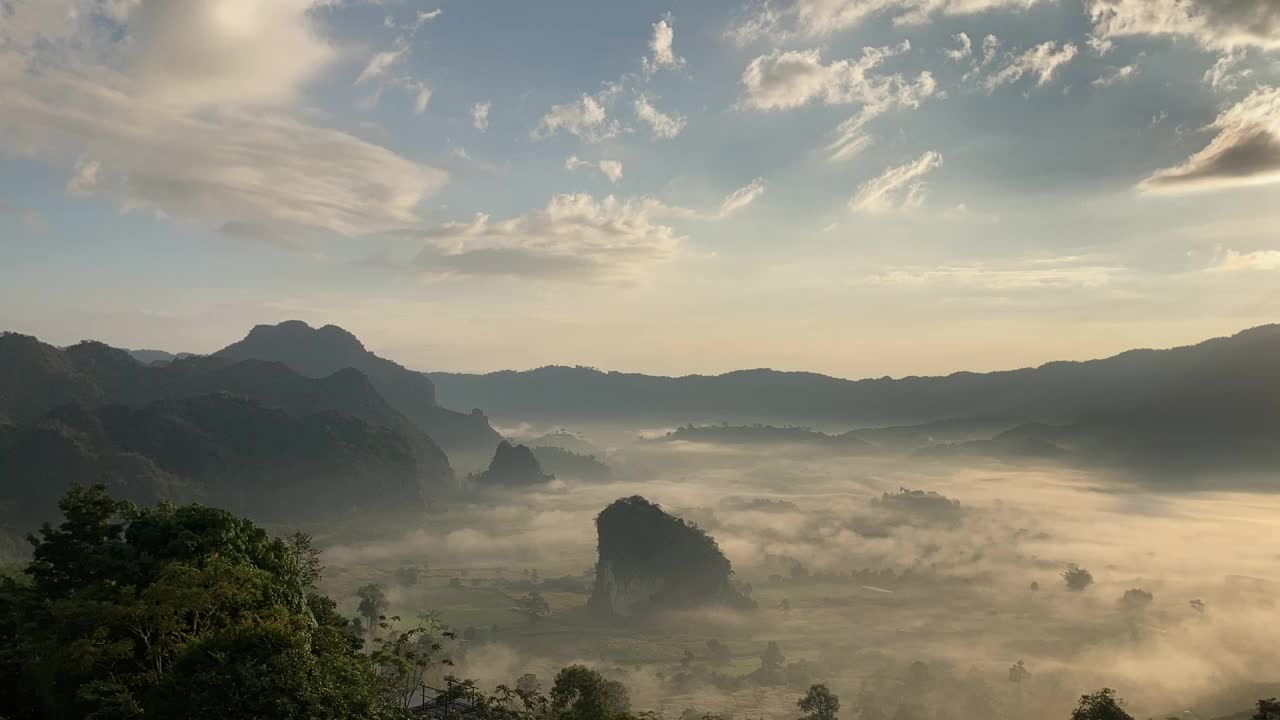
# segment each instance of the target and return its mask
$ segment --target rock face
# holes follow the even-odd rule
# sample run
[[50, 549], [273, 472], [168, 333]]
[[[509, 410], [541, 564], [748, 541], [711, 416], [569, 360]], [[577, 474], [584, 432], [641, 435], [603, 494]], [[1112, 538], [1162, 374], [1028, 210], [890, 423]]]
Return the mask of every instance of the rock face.
[[713, 603], [742, 606], [751, 604], [732, 586], [732, 566], [712, 538], [699, 528], [663, 511], [660, 507], [638, 496], [616, 500], [602, 511], [596, 519], [599, 557], [596, 568], [596, 579], [590, 606], [595, 613], [608, 617], [640, 617], [658, 610], [688, 608]]
[[555, 476], [544, 473], [541, 466], [531, 450], [525, 445], [512, 445], [504, 439], [497, 447], [488, 469], [472, 478], [476, 482], [488, 485], [505, 485], [510, 486], [540, 484], [552, 480]]

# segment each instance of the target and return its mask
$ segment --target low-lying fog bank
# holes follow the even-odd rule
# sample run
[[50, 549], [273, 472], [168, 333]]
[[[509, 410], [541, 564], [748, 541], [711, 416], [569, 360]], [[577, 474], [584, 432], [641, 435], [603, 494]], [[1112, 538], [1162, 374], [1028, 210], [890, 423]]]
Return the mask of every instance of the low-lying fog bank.
[[[1172, 713], [1207, 718], [1244, 709], [1257, 697], [1278, 692], [1275, 567], [1280, 566], [1280, 496], [1232, 492], [1164, 494], [1127, 485], [1104, 473], [956, 460], [916, 461], [899, 457], [820, 455], [798, 448], [637, 442], [607, 454], [616, 480], [590, 483], [563, 477], [545, 486], [487, 494], [439, 508], [422, 528], [390, 532], [385, 540], [330, 546], [325, 553], [334, 597], [351, 599], [355, 586], [372, 581], [387, 586], [392, 611], [405, 617], [434, 610], [461, 635], [455, 672], [491, 686], [533, 671], [548, 683], [552, 670], [574, 660], [597, 666], [626, 682], [637, 708], [729, 712], [746, 717], [791, 715], [800, 689], [760, 680], [761, 655], [772, 640], [781, 648], [792, 684], [823, 680], [842, 698], [848, 718], [1066, 717], [1079, 694], [1104, 686], [1116, 688], [1136, 717]], [[617, 497], [639, 494], [707, 530], [732, 562], [738, 581], [750, 585], [755, 611], [712, 608], [630, 624], [609, 623], [590, 616], [584, 607], [595, 556], [595, 515]], [[530, 622], [512, 610], [512, 599], [532, 589], [549, 599], [550, 616]], [[1073, 564], [1088, 571], [1093, 581], [1081, 590], [1071, 590], [1061, 574]], [[709, 640], [729, 647], [725, 654], [710, 651]]]

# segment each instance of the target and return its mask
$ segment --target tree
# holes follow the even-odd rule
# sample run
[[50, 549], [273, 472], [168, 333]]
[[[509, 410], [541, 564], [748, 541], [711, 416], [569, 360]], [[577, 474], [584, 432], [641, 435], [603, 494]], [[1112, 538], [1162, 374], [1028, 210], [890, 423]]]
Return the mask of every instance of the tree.
[[398, 569], [395, 574], [397, 580], [401, 585], [410, 586], [417, 585], [421, 578], [422, 568], [418, 566], [405, 566]]
[[250, 522], [218, 509], [167, 504], [141, 509], [111, 497], [102, 486], [72, 488], [60, 503], [64, 518], [56, 528], [46, 523], [31, 541], [33, 548], [24, 583], [0, 579], [0, 715], [15, 720], [74, 718], [117, 720], [157, 717], [233, 720], [268, 717], [295, 720], [314, 717], [387, 720], [392, 709], [379, 687], [373, 667], [332, 602], [312, 589], [317, 570], [308, 564], [308, 540], [276, 540]]
[[314, 545], [312, 537], [308, 534], [301, 532], [296, 532], [286, 538], [285, 542], [289, 549], [299, 570], [304, 588], [314, 590], [318, 588], [318, 584], [323, 575], [325, 568], [320, 558], [320, 552]]
[[761, 657], [761, 666], [763, 670], [770, 671], [780, 671], [785, 663], [785, 657], [782, 653], [776, 641], [769, 641], [766, 648]]
[[389, 607], [389, 602], [381, 586], [377, 584], [371, 583], [362, 586], [357, 589], [356, 594], [359, 599], [358, 611], [365, 621], [367, 629], [372, 633], [377, 626]]
[[1078, 592], [1082, 591], [1094, 582], [1092, 574], [1088, 570], [1081, 568], [1073, 563], [1068, 565], [1066, 570], [1062, 574], [1063, 578], [1068, 590], [1074, 592]]
[[1257, 704], [1258, 708], [1251, 720], [1280, 720], [1280, 702], [1274, 697], [1269, 699], [1260, 699]]
[[541, 684], [536, 674], [532, 673], [524, 673], [517, 679], [516, 686], [516, 691], [525, 693], [532, 694], [541, 692]]
[[436, 665], [453, 666], [452, 660], [441, 656], [443, 648], [442, 640], [456, 640], [456, 635], [450, 631], [433, 614], [421, 615], [417, 623], [406, 628], [398, 628], [399, 617], [384, 618], [379, 621], [379, 626], [384, 632], [373, 640], [375, 648], [371, 655], [371, 660], [377, 671], [382, 691], [399, 709], [407, 710], [416, 696], [427, 671]]
[[709, 663], [716, 666], [721, 666], [728, 665], [732, 659], [730, 648], [718, 639], [713, 638], [706, 641], [707, 655]]
[[837, 720], [837, 713], [840, 707], [840, 702], [837, 696], [830, 691], [825, 684], [814, 684], [809, 687], [805, 695], [796, 704], [803, 713], [800, 720]]
[[1023, 660], [1020, 659], [1009, 669], [1008, 676], [1009, 681], [1019, 685], [1031, 677], [1031, 673], [1026, 668]]
[[516, 599], [515, 611], [526, 617], [531, 625], [536, 624], [541, 618], [550, 614], [551, 609], [547, 600], [539, 592], [532, 592]]
[[1103, 688], [1093, 693], [1081, 696], [1078, 706], [1072, 711], [1071, 720], [1134, 720], [1132, 716], [1123, 709], [1123, 703], [1115, 695], [1115, 690], [1108, 688]]
[[1122, 607], [1128, 610], [1139, 611], [1143, 610], [1153, 602], [1153, 594], [1142, 589], [1135, 588], [1127, 590], [1122, 597], [1121, 602]]
[[629, 696], [624, 686], [616, 681], [607, 680], [596, 671], [581, 665], [573, 665], [562, 669], [557, 673], [550, 695], [551, 709], [563, 720], [606, 720], [626, 714], [630, 708]]

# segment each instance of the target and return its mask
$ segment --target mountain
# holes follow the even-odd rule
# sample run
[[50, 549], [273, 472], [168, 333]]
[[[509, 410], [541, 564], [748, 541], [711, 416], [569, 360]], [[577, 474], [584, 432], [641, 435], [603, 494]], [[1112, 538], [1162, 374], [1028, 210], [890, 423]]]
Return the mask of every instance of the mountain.
[[306, 524], [336, 521], [355, 514], [411, 516], [426, 509], [416, 454], [402, 433], [331, 412], [297, 416], [231, 394], [220, 393], [133, 407], [108, 403], [91, 409], [75, 404], [58, 407], [37, 423], [0, 427], [0, 473], [7, 481], [0, 522], [20, 528], [54, 512], [57, 500], [72, 483], [104, 483], [117, 496], [149, 505], [163, 498], [180, 502], [199, 501], [268, 521]]
[[666, 512], [643, 497], [634, 496], [614, 501], [597, 515], [598, 555], [595, 584], [589, 604], [593, 611], [607, 617], [635, 617], [662, 610], [689, 608], [710, 603], [749, 605], [750, 601], [738, 593], [731, 583], [731, 563], [720, 550], [714, 539], [696, 526]]
[[471, 478], [479, 484], [494, 486], [518, 486], [540, 484], [555, 479], [552, 475], [545, 474], [539, 462], [529, 448], [524, 445], [513, 445], [503, 439], [499, 444], [487, 469]]
[[107, 404], [137, 407], [218, 393], [227, 393], [252, 399], [265, 407], [277, 408], [297, 418], [325, 412], [356, 419], [371, 426], [387, 428], [403, 435], [415, 456], [423, 484], [438, 490], [450, 485], [452, 474], [448, 458], [433, 440], [383, 399], [364, 374], [349, 368], [321, 378], [304, 377], [280, 363], [251, 360], [237, 362], [217, 357], [191, 357], [160, 365], [142, 365], [127, 352], [96, 342], [83, 342], [62, 350], [25, 335], [0, 333], [0, 414], [15, 424], [39, 423], [51, 410], [73, 403], [92, 409]]
[[391, 405], [435, 440], [456, 463], [470, 464], [478, 456], [482, 462], [488, 458], [502, 438], [489, 424], [488, 420], [479, 409], [464, 414], [437, 405], [435, 387], [428, 377], [370, 352], [355, 336], [343, 329], [332, 325], [314, 328], [301, 321], [287, 321], [276, 325], [258, 325], [243, 339], [215, 353], [213, 357], [225, 360], [262, 360], [282, 363], [300, 374], [315, 378], [324, 377], [348, 368], [354, 368], [367, 376], [375, 389]]
[[[1082, 362], [1054, 362], [1034, 368], [986, 373], [961, 372], [943, 377], [882, 378], [850, 381], [817, 374], [756, 369], [711, 376], [666, 377], [559, 366], [484, 374], [429, 373], [442, 403], [485, 406], [491, 414], [511, 421], [566, 422], [577, 420], [679, 423], [702, 420], [819, 423], [854, 425], [914, 425], [958, 418], [987, 421], [1069, 423], [1090, 416], [1120, 413], [1162, 402], [1176, 404], [1182, 412], [1222, 415], [1270, 415], [1280, 394], [1280, 325], [1268, 325], [1190, 346], [1163, 350], [1132, 350], [1109, 358]], [[928, 338], [921, 338], [922, 351], [927, 350]]]
[[137, 361], [145, 365], [158, 364], [166, 364], [178, 359], [183, 359], [196, 356], [191, 353], [170, 353], [165, 351], [150, 349], [127, 349], [126, 352]]
[[556, 446], [534, 446], [530, 448], [533, 455], [542, 468], [554, 477], [571, 478], [593, 481], [605, 481], [611, 478], [612, 472], [609, 466], [590, 454], [581, 454]]
[[665, 434], [660, 440], [728, 444], [755, 445], [768, 444], [806, 445], [834, 450], [859, 452], [870, 449], [871, 444], [851, 433], [832, 435], [806, 428], [793, 426], [781, 427], [759, 424], [740, 426], [726, 425], [685, 425]]

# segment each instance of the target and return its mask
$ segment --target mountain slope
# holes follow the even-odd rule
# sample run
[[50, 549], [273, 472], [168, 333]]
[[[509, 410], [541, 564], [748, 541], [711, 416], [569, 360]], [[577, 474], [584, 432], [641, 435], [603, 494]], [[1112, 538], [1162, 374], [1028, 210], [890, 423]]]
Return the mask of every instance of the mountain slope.
[[413, 450], [401, 433], [329, 412], [298, 417], [230, 394], [215, 394], [135, 407], [103, 405], [91, 410], [79, 405], [61, 406], [37, 423], [0, 428], [0, 475], [7, 479], [4, 501], [0, 508], [0, 522], [22, 527], [52, 511], [58, 499], [72, 483], [106, 483], [116, 495], [149, 505], [163, 498], [183, 502], [196, 500], [269, 521], [311, 523], [338, 520], [352, 513], [411, 514], [425, 509], [421, 474]]
[[258, 325], [243, 339], [215, 353], [215, 357], [227, 360], [244, 360], [253, 359], [279, 362], [304, 375], [311, 377], [324, 377], [347, 368], [353, 368], [365, 374], [376, 390], [389, 403], [434, 439], [454, 459], [478, 455], [486, 462], [502, 438], [489, 424], [487, 418], [478, 410], [465, 414], [440, 407], [437, 403], [434, 385], [428, 377], [368, 351], [354, 335], [332, 324], [317, 329], [299, 321], [288, 321], [275, 325]]
[[1183, 397], [1184, 411], [1194, 408], [1220, 414], [1232, 412], [1237, 400], [1259, 413], [1267, 413], [1280, 391], [1275, 375], [1280, 365], [1280, 325], [1269, 325], [1191, 346], [1164, 350], [1133, 350], [1110, 358], [1084, 362], [1054, 362], [1035, 368], [979, 374], [963, 372], [943, 377], [883, 378], [851, 381], [810, 373], [746, 370], [715, 376], [662, 377], [601, 371], [589, 368], [547, 367], [524, 372], [505, 371], [481, 375], [430, 373], [443, 403], [481, 406], [494, 415], [513, 421], [640, 420], [674, 423], [703, 420], [740, 420], [819, 422], [874, 425], [927, 423], [953, 418], [966, 418], [1067, 423], [1092, 415], [1115, 413]]
[[50, 410], [72, 403], [94, 408], [108, 403], [137, 407], [218, 393], [227, 393], [252, 399], [265, 407], [280, 409], [297, 418], [324, 412], [357, 419], [371, 426], [388, 428], [402, 435], [414, 453], [424, 483], [444, 488], [453, 477], [448, 458], [432, 439], [390, 405], [379, 394], [365, 376], [352, 368], [319, 378], [304, 377], [282, 364], [255, 360], [239, 362], [213, 357], [192, 357], [161, 365], [142, 365], [126, 352], [97, 342], [83, 342], [63, 350], [18, 334], [0, 335], [0, 414], [16, 425], [40, 422]]

